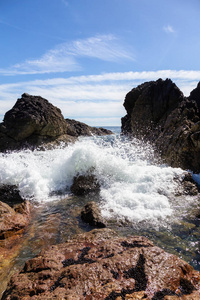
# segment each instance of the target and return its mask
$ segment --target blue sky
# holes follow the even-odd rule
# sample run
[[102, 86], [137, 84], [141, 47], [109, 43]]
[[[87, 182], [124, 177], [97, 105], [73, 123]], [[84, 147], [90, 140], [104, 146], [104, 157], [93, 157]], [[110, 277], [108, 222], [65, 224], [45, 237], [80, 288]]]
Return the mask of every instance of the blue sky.
[[200, 0], [194, 0], [0, 0], [0, 34], [1, 38], [0, 49], [0, 111], [1, 119], [7, 110], [11, 108], [22, 93], [26, 92], [30, 94], [42, 96], [61, 109], [64, 117], [76, 119], [91, 125], [120, 125], [120, 118], [126, 114], [123, 105], [125, 94], [134, 87], [143, 82], [163, 78], [171, 78], [187, 96], [200, 80], [200, 61], [199, 57], [200, 41]]

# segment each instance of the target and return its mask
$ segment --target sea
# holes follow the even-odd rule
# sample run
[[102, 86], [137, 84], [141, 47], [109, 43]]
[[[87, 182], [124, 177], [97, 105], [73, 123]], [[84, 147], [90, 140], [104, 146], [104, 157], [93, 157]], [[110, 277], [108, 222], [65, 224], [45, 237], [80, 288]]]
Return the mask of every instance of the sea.
[[[109, 228], [113, 229], [120, 235], [142, 235], [152, 240], [155, 244], [189, 262], [196, 270], [200, 270], [200, 238], [200, 220], [196, 217], [199, 207], [199, 196], [182, 195], [180, 181], [184, 175], [185, 171], [179, 168], [173, 168], [163, 163], [160, 158], [156, 155], [152, 146], [134, 138], [130, 139], [120, 135], [120, 127], [105, 127], [113, 131], [113, 135], [101, 136], [80, 137], [74, 144], [62, 145], [52, 150], [38, 150], [32, 151], [26, 150], [0, 154], [0, 184], [6, 184], [17, 185], [22, 197], [31, 201], [33, 205], [32, 220], [25, 234], [21, 248], [13, 259], [12, 268], [7, 272], [11, 273], [21, 268], [27, 260], [39, 253], [41, 249], [50, 245], [64, 242], [76, 234], [93, 229], [88, 225], [83, 223], [80, 217], [80, 209], [89, 201], [97, 201], [103, 216], [106, 220]], [[70, 190], [74, 176], [86, 174], [94, 174], [98, 180], [101, 187], [99, 193], [86, 196], [74, 196]]]

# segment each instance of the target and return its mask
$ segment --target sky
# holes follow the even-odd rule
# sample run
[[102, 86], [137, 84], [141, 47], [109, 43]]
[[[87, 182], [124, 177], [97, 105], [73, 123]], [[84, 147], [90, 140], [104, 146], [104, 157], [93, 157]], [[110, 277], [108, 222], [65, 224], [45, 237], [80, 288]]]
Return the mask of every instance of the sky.
[[62, 110], [64, 117], [78, 120], [93, 126], [121, 126], [121, 118], [126, 114], [123, 104], [125, 96], [131, 89], [144, 82], [153, 80], [171, 78], [187, 97], [200, 80], [200, 61], [199, 57], [200, 41], [200, 0], [194, 0], [0, 0], [0, 120], [2, 120], [5, 112], [11, 109], [17, 100], [24, 92], [34, 95], [40, 95]]

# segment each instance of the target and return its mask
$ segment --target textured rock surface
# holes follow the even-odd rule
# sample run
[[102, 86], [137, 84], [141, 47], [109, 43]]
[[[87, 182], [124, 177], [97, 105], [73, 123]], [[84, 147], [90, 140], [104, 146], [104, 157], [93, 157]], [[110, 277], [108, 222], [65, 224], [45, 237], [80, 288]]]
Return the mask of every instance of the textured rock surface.
[[98, 229], [85, 234], [78, 235], [75, 239], [70, 240], [66, 243], [49, 247], [47, 250], [43, 250], [38, 256], [31, 260], [27, 261], [22, 271], [12, 277], [4, 294], [2, 299], [33, 299], [99, 299], [115, 300], [126, 299], [183, 299], [187, 300], [192, 299], [200, 299], [200, 273], [196, 271], [188, 264], [174, 255], [166, 253], [164, 250], [155, 246], [147, 239], [143, 237], [128, 237], [130, 238], [116, 237], [114, 232], [108, 229]]
[[29, 223], [30, 213], [30, 203], [27, 201], [21, 204], [15, 205], [15, 209], [11, 208], [8, 204], [5, 203], [0, 201], [0, 240], [6, 239], [7, 238], [15, 234], [20, 233], [23, 228]]
[[100, 135], [98, 136], [112, 134], [112, 132], [111, 131], [104, 128], [99, 128], [88, 126], [87, 124], [71, 119], [65, 119], [68, 126], [67, 127], [67, 134], [77, 137], [79, 136], [83, 136]]
[[92, 175], [81, 175], [74, 177], [72, 186], [71, 187], [71, 191], [76, 195], [84, 195], [88, 194], [92, 192], [97, 192], [98, 190], [99, 192], [100, 186], [95, 176], [91, 174]]
[[22, 238], [30, 220], [31, 207], [29, 202], [25, 201], [22, 203], [14, 203], [12, 198], [13, 209], [7, 204], [0, 201], [0, 298], [1, 294], [6, 287], [7, 282], [10, 276], [13, 271], [13, 266], [15, 262], [15, 259], [18, 255], [22, 245], [23, 240]]
[[122, 132], [128, 134], [151, 141], [155, 144], [161, 155], [170, 165], [192, 170], [196, 172], [200, 172], [200, 114], [197, 101], [199, 98], [199, 86], [190, 96], [188, 100], [174, 83], [169, 79], [164, 80], [160, 79], [156, 81], [147, 82], [135, 88], [126, 95], [124, 104], [127, 114], [122, 120]]
[[[65, 120], [59, 108], [55, 107], [45, 99], [39, 96], [34, 96], [24, 93], [20, 99], [18, 99], [14, 107], [5, 114], [3, 122], [0, 125], [0, 151], [20, 149], [23, 148], [34, 148], [38, 146], [43, 145], [50, 147], [50, 144], [58, 145], [62, 142], [67, 143], [75, 141], [75, 137], [82, 135], [91, 135], [91, 131], [90, 127], [80, 122]], [[103, 132], [103, 130], [94, 129], [94, 134], [108, 134], [108, 131]]]
[[83, 208], [81, 212], [81, 216], [82, 220], [92, 226], [99, 227], [97, 228], [102, 228], [106, 227], [106, 222], [103, 218], [101, 214], [101, 212], [96, 202], [92, 201], [90, 202], [88, 202]]

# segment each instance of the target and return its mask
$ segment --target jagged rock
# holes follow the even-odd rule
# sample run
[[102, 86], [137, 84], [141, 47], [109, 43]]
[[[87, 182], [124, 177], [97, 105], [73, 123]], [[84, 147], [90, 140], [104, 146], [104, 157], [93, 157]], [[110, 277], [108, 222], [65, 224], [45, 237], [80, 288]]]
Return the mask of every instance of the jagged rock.
[[199, 191], [199, 187], [197, 183], [198, 182], [195, 182], [193, 178], [191, 173], [187, 172], [183, 172], [185, 173], [180, 177], [180, 176], [174, 178], [174, 180], [178, 183], [176, 191], [176, 196], [188, 195], [193, 196], [198, 195]]
[[9, 149], [14, 150], [12, 149], [28, 148], [32, 146], [34, 147], [39, 145], [43, 143], [53, 142], [57, 138], [61, 136], [66, 137], [67, 125], [64, 118], [61, 113], [60, 109], [54, 106], [45, 99], [39, 96], [32, 96], [28, 94], [24, 93], [20, 99], [19, 98], [13, 108], [6, 113], [4, 117], [3, 123], [0, 124], [0, 150], [3, 151]]
[[193, 196], [198, 194], [199, 191], [198, 184], [194, 181], [191, 173], [186, 173], [184, 177], [183, 176], [183, 181], [182, 181], [184, 189], [184, 192], [185, 194]]
[[200, 114], [196, 100], [199, 89], [199, 87], [195, 93], [195, 97], [192, 93], [188, 100], [178, 88], [170, 79], [164, 80], [160, 79], [158, 80], [144, 83], [135, 88], [126, 95], [124, 104], [127, 114], [122, 120], [122, 132], [126, 134], [147, 140], [153, 143], [164, 159], [168, 163], [172, 166], [193, 170], [195, 172], [200, 172]]
[[116, 299], [146, 299], [150, 300], [165, 299], [183, 299], [187, 300], [200, 298], [200, 273], [196, 271], [188, 264], [174, 255], [167, 253], [162, 249], [153, 245], [147, 238], [135, 236], [126, 238], [122, 237], [117, 237], [113, 231], [108, 229], [96, 229], [91, 232], [79, 235], [63, 244], [52, 246], [47, 249], [42, 251], [38, 256], [26, 262], [22, 271], [14, 275], [9, 282], [6, 290], [3, 295], [2, 300], [41, 299], [89, 299], [98, 300], [103, 299], [107, 300]]
[[90, 202], [88, 202], [83, 208], [81, 212], [81, 216], [82, 220], [92, 226], [94, 226], [100, 228], [104, 228], [106, 227], [106, 223], [101, 214], [101, 212], [96, 202], [92, 201]]
[[197, 88], [196, 88], [192, 91], [191, 92], [189, 98], [188, 96], [189, 100], [194, 100], [197, 104], [200, 111], [200, 81], [197, 86]]
[[100, 186], [95, 176], [91, 174], [92, 175], [81, 175], [74, 177], [72, 186], [71, 187], [71, 192], [75, 194], [76, 195], [85, 195], [92, 192], [96, 192], [99, 191], [100, 187]]
[[71, 119], [65, 119], [68, 126], [67, 127], [67, 134], [77, 137], [80, 136], [87, 136], [96, 135], [100, 136], [103, 135], [107, 135], [112, 134], [112, 131], [108, 130], [104, 128], [99, 128], [88, 126], [87, 124]]
[[25, 148], [33, 149], [42, 145], [49, 148], [50, 147], [58, 145], [63, 142], [67, 144], [75, 141], [77, 136], [82, 135], [91, 135], [91, 131], [94, 134], [110, 134], [109, 131], [105, 131], [91, 128], [85, 124], [72, 120], [71, 122], [69, 119], [65, 120], [59, 108], [56, 107], [40, 96], [34, 96], [24, 93], [20, 99], [18, 99], [14, 107], [5, 114], [3, 121], [0, 125], [0, 151], [13, 150]]

